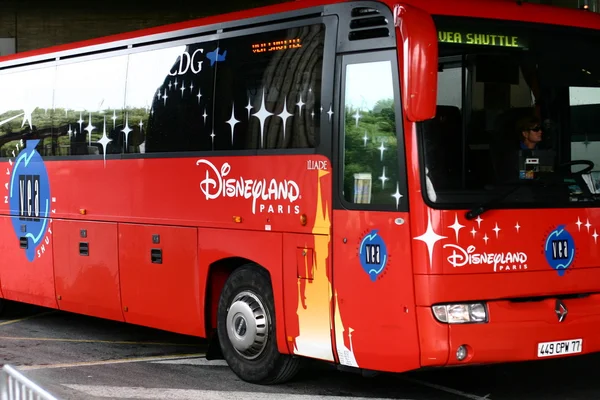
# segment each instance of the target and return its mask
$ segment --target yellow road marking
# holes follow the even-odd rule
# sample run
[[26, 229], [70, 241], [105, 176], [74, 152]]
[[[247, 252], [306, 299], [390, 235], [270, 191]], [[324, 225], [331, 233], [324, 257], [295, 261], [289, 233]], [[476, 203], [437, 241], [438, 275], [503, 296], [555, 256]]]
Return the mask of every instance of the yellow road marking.
[[189, 354], [171, 355], [163, 356], [143, 357], [119, 359], [114, 360], [94, 361], [81, 362], [57, 364], [42, 365], [22, 366], [16, 368], [21, 371], [30, 370], [66, 368], [80, 367], [85, 366], [92, 366], [116, 364], [136, 362], [168, 360], [171, 359], [179, 359], [196, 358], [206, 356], [202, 352], [197, 354]]
[[116, 344], [141, 345], [171, 346], [196, 347], [201, 347], [202, 344], [177, 343], [157, 342], [126, 341], [110, 340], [81, 339], [54, 338], [38, 337], [22, 337], [4, 336], [0, 336], [0, 340], [43, 341], [69, 342], [74, 343], [93, 343]]
[[5, 321], [0, 323], [0, 326], [3, 326], [23, 321], [34, 318], [51, 314], [58, 312], [56, 311], [49, 311], [51, 312], [47, 312], [33, 315], [17, 319]]

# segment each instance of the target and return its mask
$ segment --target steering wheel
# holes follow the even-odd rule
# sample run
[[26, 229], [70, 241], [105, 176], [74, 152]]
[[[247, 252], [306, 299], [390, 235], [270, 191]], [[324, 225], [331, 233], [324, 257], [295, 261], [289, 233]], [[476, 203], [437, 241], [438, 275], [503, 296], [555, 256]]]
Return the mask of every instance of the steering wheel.
[[587, 165], [587, 167], [577, 172], [571, 174], [576, 175], [582, 175], [588, 173], [593, 169], [595, 165], [592, 161], [588, 160], [573, 160], [569, 162], [561, 163], [558, 168], [570, 167], [568, 166], [579, 165]]

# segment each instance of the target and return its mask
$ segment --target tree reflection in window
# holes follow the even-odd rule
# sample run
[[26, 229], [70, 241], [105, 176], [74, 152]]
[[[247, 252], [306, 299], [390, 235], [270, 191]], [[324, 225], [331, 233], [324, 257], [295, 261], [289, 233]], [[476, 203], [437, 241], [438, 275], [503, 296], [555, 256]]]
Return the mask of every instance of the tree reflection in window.
[[396, 210], [400, 199], [398, 154], [396, 132], [394, 95], [391, 63], [387, 61], [349, 64], [346, 69], [344, 131], [344, 180], [343, 191], [344, 199], [350, 203], [392, 206]]

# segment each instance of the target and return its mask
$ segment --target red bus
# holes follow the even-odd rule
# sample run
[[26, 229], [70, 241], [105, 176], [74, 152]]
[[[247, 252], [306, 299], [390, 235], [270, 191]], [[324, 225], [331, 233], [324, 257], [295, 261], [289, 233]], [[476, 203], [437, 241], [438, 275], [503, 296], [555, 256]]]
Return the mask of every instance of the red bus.
[[545, 359], [600, 351], [600, 293], [600, 158], [600, 105], [599, 14], [512, 1], [444, 0], [394, 2], [317, 0], [292, 2], [5, 57], [0, 61], [0, 135], [4, 196], [0, 210], [1, 298], [211, 339], [208, 357], [223, 357], [238, 376], [249, 382], [272, 383], [289, 380], [307, 358], [321, 360], [359, 371], [401, 372], [420, 368]]

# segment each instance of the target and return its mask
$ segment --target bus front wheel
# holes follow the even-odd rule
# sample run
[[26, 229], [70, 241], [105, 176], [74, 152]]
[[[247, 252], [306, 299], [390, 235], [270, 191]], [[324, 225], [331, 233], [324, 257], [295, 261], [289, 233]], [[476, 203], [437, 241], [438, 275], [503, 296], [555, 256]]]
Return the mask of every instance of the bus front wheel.
[[274, 302], [270, 278], [267, 272], [256, 265], [249, 264], [235, 270], [227, 280], [220, 297], [218, 309], [218, 325], [217, 330], [223, 356], [234, 373], [247, 382], [263, 384], [273, 384], [280, 383], [290, 380], [298, 372], [300, 365], [300, 359], [279, 353], [276, 342]]

